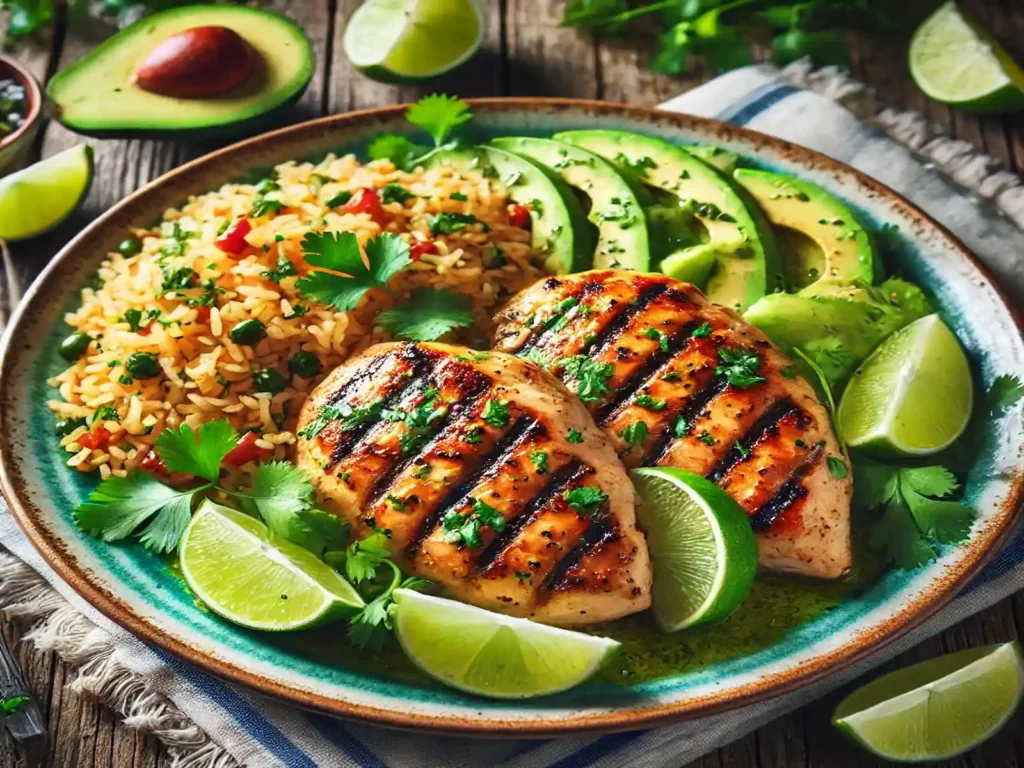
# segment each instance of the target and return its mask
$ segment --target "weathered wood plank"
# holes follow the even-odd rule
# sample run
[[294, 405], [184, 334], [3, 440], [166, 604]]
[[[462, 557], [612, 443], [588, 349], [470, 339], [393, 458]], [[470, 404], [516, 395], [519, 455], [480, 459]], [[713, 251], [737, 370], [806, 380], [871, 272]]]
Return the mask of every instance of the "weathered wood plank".
[[507, 0], [507, 21], [506, 30], [509, 61], [508, 85], [510, 95], [560, 96], [595, 99], [601, 96], [598, 67], [597, 47], [592, 39], [571, 29], [560, 27], [562, 3], [532, 2], [528, 0]]

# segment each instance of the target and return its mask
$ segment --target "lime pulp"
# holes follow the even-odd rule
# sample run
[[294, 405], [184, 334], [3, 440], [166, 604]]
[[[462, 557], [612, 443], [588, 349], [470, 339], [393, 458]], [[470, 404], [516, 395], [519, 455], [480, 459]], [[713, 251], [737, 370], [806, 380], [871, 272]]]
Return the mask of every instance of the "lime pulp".
[[482, 10], [476, 0], [367, 0], [352, 16], [345, 31], [343, 45], [346, 54], [353, 64], [369, 77], [387, 82], [410, 82], [434, 77], [457, 67], [474, 54], [479, 47], [484, 33]]
[[695, 625], [725, 620], [742, 603], [752, 586], [758, 563], [757, 545], [746, 514], [736, 502], [713, 483], [695, 474], [672, 468], [641, 468], [633, 471], [632, 477], [643, 502], [638, 510], [639, 521], [648, 541], [653, 567], [652, 609], [659, 624], [667, 633]]
[[266, 526], [248, 515], [206, 500], [195, 513], [180, 543], [180, 561], [183, 574], [190, 588], [211, 610], [236, 624], [265, 631], [282, 631], [308, 628], [357, 611], [364, 603], [354, 588], [333, 569], [306, 550], [286, 540], [272, 539]]
[[56, 226], [75, 210], [90, 188], [93, 175], [93, 154], [90, 146], [82, 143], [0, 179], [0, 240], [17, 241], [40, 235]]
[[462, 603], [399, 588], [394, 594], [397, 604], [395, 627], [399, 642], [410, 659], [425, 672], [446, 685], [475, 694], [496, 698], [523, 698], [551, 694], [571, 688], [589, 678], [620, 646], [614, 640], [548, 626], [520, 618], [509, 617]]
[[833, 717], [833, 724], [874, 753], [884, 758], [904, 762], [943, 760], [962, 753], [978, 745], [998, 730], [1013, 715], [1024, 689], [1024, 662], [1018, 642], [971, 649], [929, 660], [886, 675], [858, 689], [840, 703]]

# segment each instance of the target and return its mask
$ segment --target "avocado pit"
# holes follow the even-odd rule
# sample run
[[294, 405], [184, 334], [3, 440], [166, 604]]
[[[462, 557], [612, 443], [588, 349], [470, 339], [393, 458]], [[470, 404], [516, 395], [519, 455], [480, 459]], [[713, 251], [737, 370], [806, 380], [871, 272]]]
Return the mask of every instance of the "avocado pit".
[[226, 26], [199, 26], [181, 31], [157, 44], [134, 70], [132, 82], [145, 91], [173, 98], [200, 99], [218, 96], [245, 83], [253, 73], [260, 55], [241, 35]]

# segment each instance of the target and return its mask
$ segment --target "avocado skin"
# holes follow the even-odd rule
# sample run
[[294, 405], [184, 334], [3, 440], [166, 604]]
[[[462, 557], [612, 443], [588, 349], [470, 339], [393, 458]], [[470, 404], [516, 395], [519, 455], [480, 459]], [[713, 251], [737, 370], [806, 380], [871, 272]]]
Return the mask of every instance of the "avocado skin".
[[[823, 269], [817, 279], [799, 289], [799, 294], [810, 295], [828, 291], [831, 286], [868, 285], [879, 279], [881, 261], [876, 255], [869, 235], [846, 206], [823, 189], [811, 183], [782, 174], [752, 169], [739, 169], [733, 174], [736, 180], [762, 209], [773, 226], [800, 232], [812, 241], [821, 252]], [[791, 268], [788, 273], [793, 274], [806, 272], [806, 264], [801, 264], [799, 254], [783, 254], [783, 259]]]
[[[251, 6], [216, 5], [182, 6], [154, 13], [115, 34], [70, 66], [57, 73], [47, 86], [47, 94], [53, 105], [53, 113], [58, 122], [73, 132], [102, 139], [150, 139], [192, 142], [215, 142], [258, 133], [277, 125], [282, 115], [299, 101], [312, 79], [314, 72], [314, 55], [312, 43], [301, 28], [290, 17], [271, 11]], [[117, 124], [118, 118], [112, 118], [110, 128], [95, 124], [83, 125], [68, 117], [60, 102], [75, 99], [75, 91], [67, 91], [82, 77], [85, 85], [90, 81], [84, 76], [94, 64], [102, 71], [105, 55], [123, 45], [128, 49], [142, 29], [150, 29], [165, 22], [172, 24], [184, 17], [195, 16], [195, 23], [181, 29], [209, 24], [229, 19], [232, 14], [243, 14], [251, 20], [261, 18], [277, 26], [270, 31], [279, 34], [286, 30], [300, 47], [302, 64], [288, 81], [266, 95], [266, 106], [258, 113], [246, 108], [244, 117], [205, 124], [189, 125], [187, 120], [176, 123], [170, 120], [166, 127], [155, 126], [134, 127], [129, 124]], [[137, 88], [126, 81], [125, 87]], [[199, 99], [184, 102], [203, 102]]]

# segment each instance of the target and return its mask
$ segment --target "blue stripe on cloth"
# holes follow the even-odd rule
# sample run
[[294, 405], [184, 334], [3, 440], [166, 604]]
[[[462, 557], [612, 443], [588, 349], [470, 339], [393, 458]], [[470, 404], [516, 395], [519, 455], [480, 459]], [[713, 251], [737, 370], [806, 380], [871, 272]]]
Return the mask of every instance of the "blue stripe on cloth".
[[200, 691], [236, 721], [252, 738], [263, 746], [288, 768], [317, 768], [316, 764], [306, 753], [301, 750], [243, 698], [229, 686], [160, 649], [150, 646], [175, 672]]
[[745, 98], [717, 114], [715, 118], [737, 125], [745, 125], [760, 114], [784, 99], [800, 90], [787, 84], [774, 81], [756, 88], [745, 96]]
[[322, 715], [307, 713], [306, 717], [309, 721], [324, 737], [348, 756], [361, 768], [387, 768], [386, 764], [364, 744], [350, 734], [338, 720]]
[[648, 731], [632, 731], [600, 737], [595, 741], [560, 760], [550, 765], [549, 768], [586, 768], [599, 760], [635, 741], [645, 735]]

